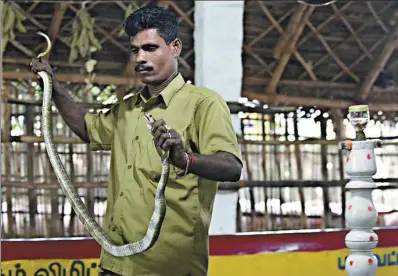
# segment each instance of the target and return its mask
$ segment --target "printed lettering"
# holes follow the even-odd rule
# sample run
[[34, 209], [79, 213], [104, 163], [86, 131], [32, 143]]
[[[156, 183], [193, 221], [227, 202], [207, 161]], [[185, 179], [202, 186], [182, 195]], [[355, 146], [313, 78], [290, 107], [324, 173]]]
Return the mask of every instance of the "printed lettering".
[[54, 262], [49, 265], [49, 270], [54, 273], [52, 274], [55, 276], [66, 276], [67, 270], [66, 268], [62, 269], [62, 265], [61, 264], [57, 262]]
[[44, 268], [40, 268], [35, 272], [34, 276], [50, 276], [48, 270]]
[[15, 266], [16, 270], [16, 274], [14, 275], [19, 276], [26, 276], [26, 273], [24, 269], [21, 269], [21, 264], [16, 264]]
[[6, 272], [5, 273], [2, 268], [1, 272], [1, 276], [27, 276], [26, 270], [22, 268], [22, 264], [18, 263], [16, 264], [15, 264], [13, 269]]
[[[398, 266], [398, 255], [396, 251], [392, 251], [391, 253], [385, 253], [381, 255], [376, 253], [374, 253], [374, 254], [377, 259], [378, 263], [378, 267], [385, 267]], [[345, 270], [345, 263], [348, 256], [345, 256], [343, 262], [343, 258], [339, 257], [337, 260], [337, 268], [340, 270]]]
[[86, 276], [85, 273], [85, 266], [84, 262], [83, 262], [79, 260], [75, 260], [75, 262], [74, 260], [71, 266], [70, 275], [71, 276]]

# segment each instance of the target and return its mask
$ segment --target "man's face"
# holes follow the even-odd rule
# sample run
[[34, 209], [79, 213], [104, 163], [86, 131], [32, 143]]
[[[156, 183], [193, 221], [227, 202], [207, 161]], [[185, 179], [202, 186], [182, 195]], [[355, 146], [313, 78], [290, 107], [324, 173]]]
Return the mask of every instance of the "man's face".
[[132, 52], [132, 57], [135, 61], [134, 68], [143, 83], [155, 85], [163, 82], [173, 73], [175, 64], [175, 59], [180, 53], [181, 44], [178, 40], [174, 41], [167, 45], [162, 37], [158, 33], [156, 29], [150, 29], [139, 32], [135, 37], [130, 37], [130, 45]]

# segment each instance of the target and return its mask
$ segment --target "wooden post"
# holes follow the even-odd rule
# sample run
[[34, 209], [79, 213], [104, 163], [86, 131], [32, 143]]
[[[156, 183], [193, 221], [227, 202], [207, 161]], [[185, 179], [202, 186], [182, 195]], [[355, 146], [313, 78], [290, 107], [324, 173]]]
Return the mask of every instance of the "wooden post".
[[[274, 164], [276, 167], [276, 174], [277, 172], [276, 179], [281, 182], [281, 168], [280, 159], [278, 151], [278, 147], [281, 145], [276, 144], [272, 147], [273, 149]], [[276, 193], [279, 198], [279, 207], [280, 217], [284, 217], [282, 215], [282, 207], [281, 207], [284, 201], [284, 199], [282, 195], [282, 187], [279, 187]], [[271, 129], [273, 129], [273, 136], [272, 134], [273, 139], [271, 140], [277, 141], [278, 137], [276, 133], [276, 126], [275, 115], [273, 115], [272, 118]]]
[[[271, 229], [270, 218], [268, 211], [267, 204], [268, 198], [267, 187], [263, 187], [264, 203], [264, 219], [265, 225], [264, 230], [269, 230]], [[267, 158], [266, 145], [262, 145], [262, 158], [263, 178], [265, 180], [267, 180]], [[265, 118], [265, 114], [262, 114], [262, 140], [264, 141], [266, 140], [266, 136], [265, 123], [266, 122]]]
[[[10, 108], [11, 108], [9, 104], [7, 104], [7, 99], [10, 93], [10, 90], [8, 86], [5, 86], [3, 90], [2, 97], [1, 96], [3, 108], [3, 139], [8, 142], [4, 143], [3, 147], [4, 155], [4, 163], [5, 167], [4, 174], [4, 178], [7, 182], [7, 180], [11, 180], [11, 162], [12, 158], [11, 154], [11, 150], [10, 148], [12, 144], [8, 143], [10, 135], [11, 131], [11, 120], [10, 115], [11, 111]], [[13, 207], [12, 200], [12, 193], [13, 187], [7, 187], [6, 190], [7, 217], [8, 229], [8, 234], [13, 234], [13, 227], [14, 223], [12, 211]]]
[[[76, 182], [75, 181], [74, 162], [73, 161], [73, 152], [74, 154], [73, 144], [69, 144], [68, 146], [69, 150], [68, 164], [69, 166], [69, 175], [71, 182], [72, 183]], [[73, 235], [73, 231], [75, 223], [76, 214], [73, 208], [71, 210], [69, 228], [68, 226], [68, 231], [70, 235]], [[65, 200], [67, 200], [66, 197], [65, 195]]]
[[[344, 120], [341, 109], [333, 109], [331, 113], [332, 120], [334, 125], [334, 131], [336, 134], [336, 139], [342, 141], [344, 141], [345, 137], [344, 132], [345, 128], [343, 124], [343, 118]], [[346, 196], [345, 187], [344, 184], [341, 188], [342, 213], [341, 218], [341, 227], [345, 229], [345, 213], [346, 207], [345, 209]], [[338, 151], [339, 176], [340, 180], [345, 180], [344, 161], [343, 154], [345, 154], [341, 151]]]
[[[324, 215], [324, 219], [322, 224], [322, 228], [327, 228], [331, 226], [332, 220], [329, 204], [330, 202], [330, 198], [329, 189], [328, 187], [324, 187], [322, 188], [323, 192], [323, 199]], [[326, 182], [328, 181], [328, 177], [327, 164], [328, 160], [327, 151], [327, 145], [321, 145], [321, 168], [322, 180]], [[321, 135], [321, 139], [326, 139], [327, 120], [322, 116], [320, 120]]]
[[[301, 208], [301, 214], [300, 223], [302, 228], [306, 228], [307, 226], [306, 212], [305, 201], [305, 196], [304, 191], [302, 187], [298, 187], [298, 192]], [[303, 171], [302, 162], [300, 151], [300, 145], [295, 143], [294, 147], [296, 164], [297, 168], [297, 176], [298, 180], [302, 180], [303, 178]], [[298, 119], [296, 111], [294, 114], [294, 131], [295, 141], [299, 141], [298, 124]]]
[[[34, 175], [34, 169], [35, 165], [34, 159], [35, 153], [34, 155], [35, 147], [33, 143], [26, 144], [27, 148], [27, 175], [28, 181], [32, 183], [35, 182]], [[35, 189], [28, 189], [29, 211], [29, 218], [31, 227], [35, 227], [36, 223], [37, 203], [37, 197]], [[33, 115], [34, 111], [34, 107], [29, 105], [25, 107], [25, 111], [26, 133], [27, 135], [32, 136], [34, 135], [34, 117]]]
[[[86, 163], [87, 167], [86, 174], [86, 182], [91, 183], [93, 179], [93, 158], [91, 149], [89, 144], [86, 144]], [[87, 189], [86, 200], [86, 205], [88, 210], [94, 218], [94, 193], [93, 189]], [[123, 100], [124, 92], [123, 88], [116, 88], [116, 93], [118, 101], [122, 101]], [[83, 90], [83, 101], [87, 102], [88, 98], [88, 94], [89, 92], [87, 88]], [[90, 80], [91, 78], [91, 73], [90, 75]]]

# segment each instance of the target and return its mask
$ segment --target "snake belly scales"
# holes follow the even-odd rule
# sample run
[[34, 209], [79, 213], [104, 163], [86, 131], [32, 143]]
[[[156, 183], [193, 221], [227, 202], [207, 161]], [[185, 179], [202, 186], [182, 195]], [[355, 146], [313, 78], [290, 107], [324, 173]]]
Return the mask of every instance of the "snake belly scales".
[[[169, 175], [170, 164], [169, 161], [169, 151], [161, 156], [162, 166], [162, 171], [155, 195], [154, 206], [154, 211], [150, 220], [146, 234], [142, 239], [132, 243], [123, 245], [115, 244], [109, 236], [94, 219], [88, 211], [73, 185], [61, 161], [54, 145], [51, 127], [51, 110], [52, 88], [52, 78], [46, 71], [41, 71], [37, 74], [42, 78], [44, 85], [42, 111], [42, 129], [46, 150], [50, 161], [61, 187], [77, 216], [91, 236], [95, 239], [104, 250], [117, 257], [121, 257], [133, 255], [141, 253], [151, 248], [159, 237], [160, 231], [166, 212], [166, 207], [165, 190]], [[45, 52], [39, 54], [38, 58], [45, 56], [51, 50], [51, 42], [48, 36], [41, 32], [37, 32], [47, 40], [48, 45]], [[147, 126], [149, 130], [154, 120], [151, 115], [147, 114], [144, 116], [147, 121]]]

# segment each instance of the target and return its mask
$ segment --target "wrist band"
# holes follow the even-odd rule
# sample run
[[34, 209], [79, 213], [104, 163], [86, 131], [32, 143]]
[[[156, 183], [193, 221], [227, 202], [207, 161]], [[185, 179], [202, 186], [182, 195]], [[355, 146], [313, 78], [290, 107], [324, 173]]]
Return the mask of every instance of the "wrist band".
[[[176, 179], [179, 179], [185, 177], [188, 173], [189, 168], [190, 168], [193, 163], [194, 160], [192, 155], [185, 152], [184, 154], [185, 156], [186, 162], [186, 166], [185, 171], [183, 175], [177, 175], [179, 174], [175, 171], [176, 175]], [[173, 169], [175, 170], [175, 168]]]
[[195, 160], [193, 154], [188, 154], [190, 158], [190, 163], [189, 168], [191, 168], [194, 163]]

